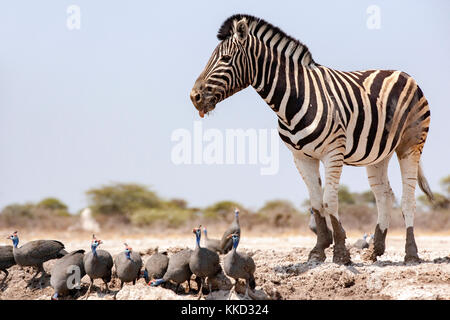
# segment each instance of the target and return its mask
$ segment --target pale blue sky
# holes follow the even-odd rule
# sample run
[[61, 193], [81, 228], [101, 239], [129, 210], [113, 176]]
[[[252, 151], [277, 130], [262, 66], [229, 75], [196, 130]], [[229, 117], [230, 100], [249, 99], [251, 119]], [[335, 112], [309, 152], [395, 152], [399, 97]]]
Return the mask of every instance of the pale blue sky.
[[[316, 62], [323, 65], [347, 71], [377, 68], [399, 69], [408, 73], [416, 79], [429, 101], [431, 109], [431, 126], [423, 157], [424, 169], [432, 188], [438, 192], [440, 178], [450, 173], [449, 127], [450, 107], [450, 40], [450, 1], [228, 1], [224, 2], [198, 1], [106, 1], [76, 0], [68, 1], [1, 1], [0, 9], [0, 208], [13, 202], [37, 201], [47, 196], [56, 196], [68, 204], [73, 212], [87, 205], [84, 190], [111, 182], [137, 182], [152, 186], [162, 197], [184, 197], [191, 205], [204, 206], [222, 199], [233, 199], [255, 209], [269, 199], [286, 198], [298, 205], [307, 197], [306, 188], [295, 168], [290, 151], [280, 142], [280, 170], [278, 175], [261, 176], [258, 166], [247, 165], [241, 166], [176, 166], [169, 160], [173, 144], [170, 140], [171, 133], [178, 128], [192, 129], [194, 120], [200, 120], [189, 99], [189, 91], [217, 43], [216, 34], [221, 23], [232, 13], [246, 13], [261, 17], [308, 45]], [[203, 127], [224, 130], [228, 128], [276, 128], [276, 116], [259, 97], [251, 87], [218, 105], [213, 115], [203, 119]], [[341, 181], [355, 191], [368, 190], [365, 168], [345, 168]], [[81, 7], [81, 30], [69, 31], [66, 26], [67, 8], [71, 3]], [[368, 30], [366, 8], [373, 3], [381, 8], [381, 30]], [[396, 158], [391, 161], [390, 179], [396, 196], [400, 196], [401, 182]]]

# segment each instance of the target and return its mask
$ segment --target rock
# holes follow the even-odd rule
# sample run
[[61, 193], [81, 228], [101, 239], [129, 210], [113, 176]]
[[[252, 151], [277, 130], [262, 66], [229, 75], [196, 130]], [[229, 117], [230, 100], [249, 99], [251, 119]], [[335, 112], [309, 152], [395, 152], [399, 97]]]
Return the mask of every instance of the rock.
[[177, 295], [174, 291], [160, 287], [152, 287], [140, 282], [135, 285], [129, 284], [124, 285], [122, 289], [118, 292], [116, 296], [116, 300], [185, 300], [191, 297], [188, 295]]

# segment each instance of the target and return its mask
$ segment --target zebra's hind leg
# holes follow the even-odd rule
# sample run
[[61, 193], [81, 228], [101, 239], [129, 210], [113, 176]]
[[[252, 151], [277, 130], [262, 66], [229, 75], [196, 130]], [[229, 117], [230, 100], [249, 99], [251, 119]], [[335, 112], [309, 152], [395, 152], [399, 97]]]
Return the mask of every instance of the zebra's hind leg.
[[323, 200], [324, 204], [324, 210], [329, 214], [333, 230], [333, 238], [334, 242], [333, 253], [333, 263], [342, 264], [346, 265], [351, 264], [350, 254], [345, 244], [346, 234], [341, 224], [338, 213], [338, 192], [340, 176], [342, 171], [343, 163], [343, 153], [346, 149], [342, 150], [336, 148], [334, 153], [330, 154], [324, 160], [326, 182], [325, 183]]
[[376, 200], [378, 215], [377, 224], [375, 229], [373, 246], [372, 244], [364, 257], [372, 261], [377, 261], [377, 257], [383, 255], [385, 251], [385, 242], [387, 231], [389, 226], [392, 206], [394, 199], [394, 195], [390, 186], [387, 173], [390, 156], [379, 163], [372, 165], [366, 167], [369, 183]]
[[326, 257], [324, 250], [330, 246], [332, 242], [332, 235], [327, 226], [322, 204], [323, 198], [323, 191], [321, 185], [319, 166], [319, 160], [299, 157], [294, 157], [295, 164], [305, 183], [308, 189], [312, 209], [314, 213], [314, 218], [316, 223], [317, 237], [317, 241], [315, 246], [309, 254], [308, 261], [316, 261], [321, 262], [325, 261]]
[[414, 236], [414, 228], [415, 200], [415, 189], [417, 182], [419, 167], [420, 154], [413, 152], [408, 154], [398, 155], [402, 178], [402, 198], [401, 202], [402, 212], [405, 221], [406, 231], [405, 257], [404, 259], [405, 263], [420, 262], [417, 247]]

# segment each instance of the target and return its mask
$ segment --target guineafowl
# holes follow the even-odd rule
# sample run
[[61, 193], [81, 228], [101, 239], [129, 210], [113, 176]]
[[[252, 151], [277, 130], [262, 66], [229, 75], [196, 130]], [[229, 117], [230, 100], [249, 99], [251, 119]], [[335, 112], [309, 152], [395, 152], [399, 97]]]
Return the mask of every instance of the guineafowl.
[[211, 250], [212, 251], [220, 253], [218, 254], [222, 253], [221, 244], [220, 246], [221, 241], [217, 239], [212, 239], [208, 238], [207, 232], [207, 228], [205, 227], [204, 226], [203, 230], [205, 237], [205, 247]]
[[14, 257], [13, 250], [13, 246], [9, 245], [5, 245], [7, 246], [0, 246], [0, 271], [2, 271], [6, 274], [2, 281], [3, 282], [5, 281], [9, 274], [8, 270], [7, 269], [16, 264]]
[[42, 280], [46, 273], [43, 267], [43, 263], [49, 260], [61, 258], [67, 253], [64, 249], [64, 244], [55, 240], [37, 240], [29, 242], [18, 248], [19, 240], [17, 230], [9, 237], [13, 243], [13, 251], [14, 259], [19, 266], [30, 266], [38, 270], [37, 271], [32, 278], [29, 283], [31, 283], [39, 273], [42, 273], [38, 283], [42, 289]]
[[150, 279], [159, 279], [163, 277], [166, 272], [168, 268], [169, 263], [169, 259], [166, 252], [160, 253], [159, 254], [158, 250], [149, 258], [148, 258], [145, 264], [144, 277], [148, 284]]
[[117, 275], [121, 282], [120, 289], [122, 289], [124, 283], [129, 282], [133, 282], [133, 286], [138, 278], [139, 279], [142, 266], [142, 261], [141, 257], [139, 253], [134, 251], [125, 242], [125, 251], [115, 256], [114, 263]]
[[84, 254], [85, 250], [78, 250], [67, 254], [56, 262], [51, 270], [51, 274], [50, 283], [54, 290], [54, 295], [52, 296], [52, 300], [58, 300], [61, 295], [66, 295], [71, 290], [75, 288], [80, 290], [81, 282], [81, 278], [83, 278], [85, 274], [84, 263], [83, 264]]
[[186, 281], [188, 282], [189, 291], [191, 290], [190, 281], [192, 274], [192, 272], [189, 266], [190, 258], [193, 251], [190, 249], [185, 249], [178, 252], [171, 256], [169, 259], [167, 270], [162, 278], [151, 281], [151, 286], [157, 286], [168, 281], [174, 281], [177, 285], [175, 292], [177, 293], [179, 288], [180, 284]]
[[[206, 248], [202, 248], [200, 245], [201, 233], [201, 226], [198, 228], [194, 228], [193, 232], [196, 236], [196, 249], [192, 252], [189, 263], [189, 267], [194, 274], [201, 279], [201, 283], [199, 291], [198, 298], [199, 300], [203, 295], [202, 289], [204, 285], [205, 279], [214, 276], [221, 271], [220, 261], [219, 256], [217, 253]], [[209, 292], [211, 292], [211, 281], [209, 281]]]
[[229, 238], [229, 235], [234, 234], [238, 234], [240, 237], [241, 229], [240, 231], [239, 218], [239, 210], [237, 207], [235, 210], [235, 217], [233, 221], [229, 227], [224, 233], [222, 237], [221, 242], [220, 244], [222, 253], [225, 254], [229, 252], [231, 250], [232, 246], [232, 239]]
[[372, 233], [369, 237], [369, 239], [367, 241], [370, 247], [371, 243], [372, 245], [374, 241], [374, 236]]
[[367, 240], [368, 236], [367, 234], [364, 234], [362, 239], [358, 239], [352, 246], [358, 249], [362, 249], [370, 247], [369, 246], [369, 244]]
[[[236, 250], [239, 243], [240, 236], [236, 234], [228, 236], [233, 240], [233, 248], [224, 258], [224, 270], [227, 276], [228, 276], [236, 280], [233, 286], [233, 290], [235, 290], [236, 284], [239, 279], [246, 279], [246, 290], [245, 297], [248, 298], [248, 288], [254, 289], [256, 285], [255, 282], [254, 274], [256, 267], [253, 258], [243, 253], [238, 253]], [[232, 291], [230, 290], [230, 297]]]
[[100, 239], [96, 239], [94, 234], [92, 238], [91, 248], [91, 252], [85, 254], [83, 261], [86, 274], [90, 277], [90, 284], [85, 298], [87, 299], [91, 291], [94, 279], [101, 278], [105, 285], [105, 291], [108, 292], [109, 291], [108, 284], [111, 280], [113, 261], [112, 257], [110, 253], [104, 250], [97, 250], [98, 246], [103, 243]]

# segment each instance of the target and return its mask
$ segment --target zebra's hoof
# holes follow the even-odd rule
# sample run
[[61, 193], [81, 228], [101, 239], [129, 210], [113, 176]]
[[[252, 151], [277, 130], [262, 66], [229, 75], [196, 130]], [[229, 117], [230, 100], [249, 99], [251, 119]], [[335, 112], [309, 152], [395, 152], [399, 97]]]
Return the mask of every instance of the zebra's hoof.
[[315, 248], [309, 253], [308, 262], [316, 262], [321, 263], [325, 261], [326, 260], [326, 256], [324, 250], [321, 250], [317, 248]]
[[352, 263], [349, 252], [345, 246], [336, 246], [335, 244], [333, 252], [333, 262], [337, 264], [344, 265], [349, 265]]
[[406, 264], [418, 264], [422, 262], [422, 260], [416, 255], [407, 255], [409, 254], [405, 255], [404, 262]]

